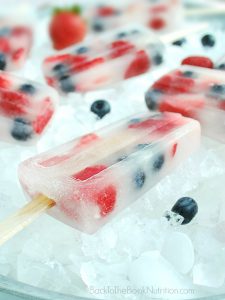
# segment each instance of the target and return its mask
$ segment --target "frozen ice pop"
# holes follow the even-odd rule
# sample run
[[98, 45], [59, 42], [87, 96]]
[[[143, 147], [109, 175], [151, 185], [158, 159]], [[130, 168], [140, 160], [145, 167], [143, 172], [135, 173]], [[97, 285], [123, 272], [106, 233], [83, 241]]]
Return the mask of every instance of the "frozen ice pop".
[[179, 114], [169, 113], [151, 115], [146, 112], [135, 116], [131, 119], [125, 119], [109, 127], [87, 135], [72, 141], [46, 153], [41, 154], [22, 163], [19, 168], [19, 179], [27, 195], [32, 199], [37, 199], [41, 195], [55, 201], [55, 206], [48, 210], [49, 214], [66, 224], [91, 235], [122, 210], [136, 200], [158, 182], [198, 148], [200, 140], [200, 126], [197, 121], [184, 117]]
[[26, 25], [16, 24], [11, 24], [4, 21], [0, 21], [0, 70], [5, 70], [7, 71], [16, 70], [22, 67], [24, 64], [30, 51], [32, 44], [32, 31], [30, 27]]
[[183, 66], [162, 77], [154, 83], [146, 93], [145, 98], [148, 108], [153, 111], [158, 110], [162, 112], [166, 111], [182, 113], [185, 116], [193, 118], [197, 120], [201, 123], [203, 132], [205, 135], [223, 142], [225, 142], [225, 74], [221, 71], [214, 70], [190, 66]]
[[142, 24], [148, 27], [153, 30], [157, 31], [163, 31], [171, 29], [175, 27], [181, 21], [182, 17], [182, 4], [180, 0], [161, 0], [157, 1], [141, 0], [134, 0], [127, 3], [116, 4], [114, 3], [100, 5], [100, 4], [89, 7], [86, 11], [87, 19], [89, 20], [91, 28], [94, 32], [102, 32], [107, 30], [111, 30], [117, 27], [122, 26], [131, 22], [137, 22]]
[[56, 91], [50, 87], [36, 83], [26, 79], [20, 78], [4, 71], [0, 71], [0, 121], [1, 125], [0, 136], [0, 140], [10, 142], [18, 143], [24, 145], [28, 145], [33, 143], [40, 137], [53, 115], [58, 101], [58, 96]]
[[44, 74], [48, 84], [54, 87], [63, 93], [76, 92], [84, 92], [90, 90], [94, 90], [109, 85], [114, 84], [119, 81], [145, 73], [157, 65], [162, 63], [162, 58], [163, 46], [149, 30], [141, 26], [127, 26], [113, 32], [92, 38], [87, 42], [63, 51], [59, 54], [46, 58], [43, 64]]

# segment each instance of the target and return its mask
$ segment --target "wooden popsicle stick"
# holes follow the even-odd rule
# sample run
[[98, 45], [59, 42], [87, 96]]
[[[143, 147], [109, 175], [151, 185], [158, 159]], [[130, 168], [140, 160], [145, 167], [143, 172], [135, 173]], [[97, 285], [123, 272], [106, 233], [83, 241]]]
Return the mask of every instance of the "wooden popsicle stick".
[[21, 231], [27, 226], [31, 223], [44, 212], [55, 205], [55, 202], [52, 200], [43, 195], [39, 195], [32, 201], [19, 210], [14, 214], [10, 216], [5, 220], [0, 223], [0, 245], [2, 245], [16, 234]]
[[197, 24], [194, 26], [186, 28], [169, 33], [166, 34], [161, 36], [160, 39], [160, 40], [166, 44], [170, 43], [174, 41], [187, 36], [191, 34], [196, 33], [203, 30], [207, 29], [209, 26], [209, 24], [207, 23], [200, 23], [202, 24]]

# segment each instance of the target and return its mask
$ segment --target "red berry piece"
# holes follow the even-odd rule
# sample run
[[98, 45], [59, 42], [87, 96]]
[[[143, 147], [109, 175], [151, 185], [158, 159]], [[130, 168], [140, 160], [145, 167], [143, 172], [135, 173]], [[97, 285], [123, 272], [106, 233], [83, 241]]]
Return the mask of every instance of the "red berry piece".
[[223, 110], [225, 110], [225, 100], [221, 101], [219, 104], [219, 108]]
[[26, 113], [28, 106], [29, 108], [30, 102], [26, 95], [24, 95], [24, 94], [12, 91], [0, 90], [0, 110], [7, 116], [11, 116], [9, 117], [16, 116], [21, 116], [25, 114], [27, 114]]
[[95, 135], [97, 134], [91, 133], [89, 134], [88, 134], [84, 136], [82, 136], [77, 144], [76, 143], [75, 149], [82, 148], [80, 147], [86, 146], [90, 144], [95, 141], [99, 140], [100, 139], [99, 136]]
[[[61, 209], [68, 217], [77, 219], [79, 218], [79, 214], [75, 208], [80, 205], [80, 201], [84, 201], [80, 198], [89, 199], [93, 203], [97, 204], [99, 208], [101, 217], [103, 217], [107, 215], [112, 212], [115, 206], [117, 193], [116, 188], [112, 185], [104, 185], [104, 182], [95, 183], [93, 180], [94, 187], [93, 185], [90, 189], [90, 185], [86, 184], [82, 185], [79, 190], [72, 199], [64, 200], [59, 203]], [[96, 165], [94, 166], [88, 167], [74, 175], [73, 174], [73, 178], [78, 181], [84, 181], [94, 176], [107, 169], [107, 166], [101, 165]]]
[[44, 60], [44, 64], [53, 63], [57, 63], [58, 61], [58, 63], [71, 60], [72, 58], [73, 60], [73, 56], [69, 54], [64, 54], [60, 55], [57, 55], [48, 57]]
[[150, 13], [158, 14], [159, 13], [163, 13], [167, 11], [168, 10], [168, 6], [166, 5], [160, 4], [162, 5], [158, 4], [160, 5], [156, 5], [151, 8], [150, 7], [150, 11], [149, 9]]
[[[99, 206], [100, 211], [100, 215], [103, 217], [111, 212], [114, 208], [116, 201], [116, 190], [114, 186], [112, 185], [102, 186], [100, 185], [104, 183], [101, 183], [91, 189], [91, 191], [85, 189], [85, 185], [82, 189], [82, 193], [88, 193], [90, 198]], [[88, 167], [73, 176], [74, 179], [83, 181], [88, 179], [91, 177], [96, 175], [107, 168], [107, 166], [101, 165], [94, 165], [96, 166]]]
[[184, 95], [178, 95], [176, 99], [174, 96], [165, 96], [165, 100], [161, 102], [159, 106], [159, 110], [162, 112], [172, 112], [179, 113], [185, 116], [190, 117], [195, 117], [195, 111], [204, 107], [205, 103], [205, 99], [203, 98], [197, 98], [196, 96], [190, 97], [187, 96], [186, 99]]
[[157, 17], [153, 18], [153, 19], [149, 21], [148, 25], [151, 29], [156, 30], [161, 30], [166, 27], [166, 23], [165, 22], [162, 18], [158, 17]]
[[112, 58], [116, 58], [122, 56], [126, 54], [135, 48], [135, 46], [129, 42], [127, 41], [121, 40], [117, 40], [112, 43], [110, 49], [111, 47], [110, 57]]
[[176, 154], [178, 146], [178, 143], [174, 143], [176, 144], [173, 144], [171, 152], [172, 157], [174, 157]]
[[44, 129], [52, 117], [54, 113], [54, 109], [52, 105], [51, 100], [48, 98], [46, 98], [43, 102], [42, 108], [41, 111], [34, 122], [33, 123], [33, 127], [34, 131], [38, 134], [41, 134]]
[[103, 17], [107, 17], [115, 15], [117, 12], [118, 11], [114, 8], [110, 6], [103, 6], [98, 8], [98, 13], [97, 11], [98, 16]]
[[12, 59], [16, 61], [20, 59], [23, 54], [25, 53], [25, 49], [24, 48], [20, 48], [16, 50], [12, 55]]
[[85, 71], [96, 66], [96, 65], [104, 63], [104, 58], [98, 57], [91, 60], [88, 60], [88, 57], [79, 55], [76, 56], [75, 55], [71, 61], [71, 72], [80, 72]]
[[129, 125], [129, 128], [138, 129], [149, 129], [150, 132], [166, 133], [179, 126], [179, 119], [172, 117], [174, 116], [170, 114], [166, 114], [160, 118], [153, 118], [153, 117], [140, 122], [137, 122]]
[[201, 67], [206, 68], [211, 68], [211, 70], [214, 66], [214, 65], [211, 59], [207, 57], [201, 56], [191, 56], [186, 58], [182, 61], [182, 63], [180, 64], [185, 65], [189, 65]]
[[80, 15], [80, 7], [76, 6], [69, 9], [56, 9], [53, 17], [50, 23], [49, 29], [49, 33], [53, 43], [54, 48], [58, 50], [68, 47], [83, 40], [86, 34], [87, 30], [87, 26], [85, 21]]
[[28, 35], [32, 35], [32, 34], [31, 30], [27, 27], [21, 26], [17, 26], [13, 28], [11, 34], [14, 36], [26, 35], [24, 34]]
[[149, 69], [151, 65], [151, 62], [147, 54], [144, 50], [141, 50], [137, 52], [135, 58], [130, 65], [127, 70], [124, 77], [127, 79], [128, 78], [129, 78], [140, 75], [147, 72]]
[[11, 84], [11, 83], [5, 76], [1, 75], [0, 76], [0, 89], [6, 89], [10, 88]]
[[195, 83], [194, 79], [182, 76], [181, 76], [176, 72], [174, 72], [174, 73], [166, 75], [162, 77], [153, 84], [152, 88], [171, 94], [183, 93], [187, 93], [191, 91], [193, 88]]
[[0, 51], [5, 53], [9, 53], [10, 51], [10, 46], [9, 42], [7, 38], [2, 37], [1, 39], [0, 37]]

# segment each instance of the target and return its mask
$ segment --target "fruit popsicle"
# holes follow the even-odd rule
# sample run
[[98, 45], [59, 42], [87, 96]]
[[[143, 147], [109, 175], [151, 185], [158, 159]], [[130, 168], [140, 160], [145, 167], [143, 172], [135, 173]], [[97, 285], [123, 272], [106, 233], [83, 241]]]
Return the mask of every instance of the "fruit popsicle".
[[58, 95], [55, 90], [48, 86], [39, 84], [23, 78], [18, 77], [4, 71], [0, 71], [0, 121], [1, 123], [0, 140], [8, 142], [17, 143], [24, 145], [28, 145], [33, 143], [40, 137], [53, 115], [58, 101]]
[[180, 0], [160, 0], [156, 1], [142, 0], [134, 0], [127, 3], [123, 3], [119, 5], [114, 3], [112, 4], [106, 4], [102, 5], [100, 4], [90, 7], [86, 12], [86, 16], [89, 21], [91, 29], [96, 33], [101, 32], [112, 29], [117, 27], [122, 26], [130, 22], [137, 22], [142, 24], [148, 27], [152, 30], [159, 32], [168, 30], [174, 28], [181, 21], [182, 17], [182, 4]]
[[141, 26], [127, 26], [113, 32], [92, 38], [87, 42], [67, 49], [56, 55], [46, 58], [43, 64], [43, 69], [47, 83], [56, 88], [62, 93], [66, 94], [70, 92], [84, 92], [97, 89], [106, 86], [114, 84], [122, 80], [127, 79], [145, 73], [157, 65], [161, 64], [163, 59], [163, 46], [148, 29]]
[[91, 234], [95, 232], [122, 210], [136, 200], [158, 182], [198, 148], [200, 141], [200, 126], [197, 121], [172, 113], [156, 114], [142, 113], [131, 118], [123, 120], [111, 126], [72, 141], [48, 152], [41, 154], [22, 163], [19, 168], [19, 178], [26, 194], [32, 200], [42, 195], [56, 202], [54, 207], [48, 210], [49, 214], [66, 224], [86, 233]]
[[165, 75], [155, 82], [145, 94], [145, 100], [148, 107], [151, 111], [158, 110], [162, 112], [166, 111], [182, 113], [185, 116], [193, 118], [197, 120], [201, 123], [203, 132], [205, 135], [223, 142], [225, 142], [225, 74], [221, 71], [213, 70], [204, 68], [189, 66], [183, 66]]
[[0, 21], [0, 70], [4, 70], [9, 71], [16, 70], [22, 67], [24, 64], [30, 51], [32, 44], [32, 31], [30, 27], [26, 25], [17, 24], [9, 23], [4, 21]]

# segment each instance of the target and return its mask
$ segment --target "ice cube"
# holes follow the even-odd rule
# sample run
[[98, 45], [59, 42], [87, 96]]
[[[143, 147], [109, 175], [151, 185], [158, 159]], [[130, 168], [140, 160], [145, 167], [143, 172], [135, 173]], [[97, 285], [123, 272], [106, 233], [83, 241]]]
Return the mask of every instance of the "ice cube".
[[181, 232], [169, 232], [166, 238], [165, 238], [163, 246], [161, 251], [161, 255], [165, 258], [174, 266], [177, 271], [183, 274], [187, 274], [192, 268], [194, 263], [194, 250], [192, 242], [190, 238], [185, 234]]

